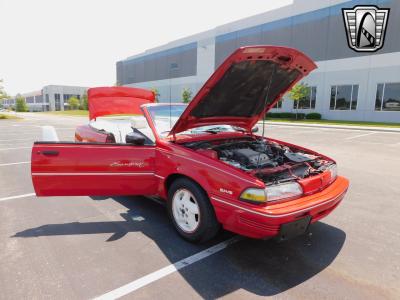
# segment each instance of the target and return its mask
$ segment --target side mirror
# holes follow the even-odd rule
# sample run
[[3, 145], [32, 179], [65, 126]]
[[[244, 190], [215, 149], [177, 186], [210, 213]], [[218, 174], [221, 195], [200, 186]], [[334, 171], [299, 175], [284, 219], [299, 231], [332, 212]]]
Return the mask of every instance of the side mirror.
[[259, 131], [259, 128], [256, 126], [252, 128], [252, 132], [255, 133]]
[[145, 137], [138, 133], [134, 132], [131, 132], [126, 135], [126, 143], [140, 146], [145, 144]]

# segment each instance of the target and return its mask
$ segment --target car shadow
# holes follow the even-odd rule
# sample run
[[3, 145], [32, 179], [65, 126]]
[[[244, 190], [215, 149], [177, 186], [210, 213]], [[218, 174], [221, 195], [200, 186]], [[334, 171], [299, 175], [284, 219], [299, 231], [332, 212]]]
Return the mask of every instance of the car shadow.
[[[260, 296], [269, 296], [276, 295], [304, 282], [319, 273], [331, 264], [340, 251], [346, 238], [346, 234], [341, 230], [322, 222], [318, 222], [310, 227], [312, 235], [303, 236], [281, 243], [271, 240], [266, 241], [243, 238], [222, 251], [185, 268], [178, 271], [203, 299], [212, 299], [226, 295], [239, 289], [243, 289]], [[143, 197], [111, 197], [116, 201], [123, 205], [127, 208], [127, 212], [120, 215], [125, 220], [117, 221], [95, 222], [75, 222], [60, 224], [50, 224], [24, 230], [15, 234], [13, 237], [29, 237], [110, 233], [110, 237], [105, 241], [110, 242], [122, 238], [131, 232], [141, 232], [154, 241], [171, 263], [175, 262], [207, 248], [219, 242], [231, 238], [233, 234], [223, 231], [213, 240], [201, 245], [197, 245], [189, 243], [180, 238], [170, 223], [164, 206]], [[92, 197], [97, 201], [111, 198]]]

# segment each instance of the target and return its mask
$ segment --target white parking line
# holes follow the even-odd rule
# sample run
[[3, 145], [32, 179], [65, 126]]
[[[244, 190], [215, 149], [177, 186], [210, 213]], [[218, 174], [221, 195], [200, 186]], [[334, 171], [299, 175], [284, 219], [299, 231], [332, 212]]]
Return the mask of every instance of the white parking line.
[[[370, 128], [366, 127], [359, 129], [357, 127], [353, 129], [354, 128], [342, 128], [332, 127], [332, 128], [317, 126], [303, 126], [297, 123], [298, 127], [296, 127], [293, 125], [277, 125], [269, 123], [265, 124], [267, 130], [274, 129], [279, 129], [294, 128], [297, 130], [301, 128], [304, 129], [318, 129], [322, 131], [351, 132], [365, 132], [367, 131], [371, 133], [390, 134], [400, 134], [400, 131], [387, 131], [377, 130], [374, 128]], [[261, 131], [262, 127], [262, 124], [258, 123], [259, 128]]]
[[355, 136], [345, 138], [345, 140], [350, 140], [355, 139], [361, 137], [372, 135], [376, 133], [377, 132], [369, 132], [369, 133], [357, 135]]
[[316, 132], [321, 131], [321, 129], [308, 129], [306, 130], [299, 130], [289, 131], [286, 133], [293, 134], [302, 134], [309, 133], [314, 134]]
[[230, 245], [240, 240], [240, 236], [236, 236], [195, 254], [163, 268], [138, 279], [127, 284], [121, 287], [95, 298], [103, 300], [106, 299], [116, 299], [126, 295], [143, 287], [162, 278], [175, 272], [186, 267], [220, 251], [226, 248]]
[[11, 196], [2, 198], [0, 198], [0, 202], [3, 201], [22, 198], [28, 197], [35, 196], [37, 195], [34, 193], [30, 193], [28, 194], [24, 194], [15, 196]]
[[4, 148], [0, 149], [0, 151], [12, 150], [25, 149], [32, 148], [32, 146], [28, 146], [30, 147], [22, 147], [8, 148]]
[[0, 164], [0, 167], [5, 166], [15, 165], [24, 164], [29, 164], [32, 162], [28, 161], [22, 161], [24, 162], [20, 162], [8, 163]]

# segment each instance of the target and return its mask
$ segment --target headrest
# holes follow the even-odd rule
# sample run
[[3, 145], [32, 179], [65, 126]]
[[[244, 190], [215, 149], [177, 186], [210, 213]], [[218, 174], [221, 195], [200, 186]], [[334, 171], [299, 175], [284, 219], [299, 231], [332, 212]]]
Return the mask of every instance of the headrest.
[[146, 119], [142, 118], [131, 118], [131, 127], [133, 128], [140, 129], [144, 129], [148, 127], [148, 124]]
[[58, 142], [59, 140], [59, 139], [56, 132], [55, 128], [52, 126], [42, 126], [42, 141]]

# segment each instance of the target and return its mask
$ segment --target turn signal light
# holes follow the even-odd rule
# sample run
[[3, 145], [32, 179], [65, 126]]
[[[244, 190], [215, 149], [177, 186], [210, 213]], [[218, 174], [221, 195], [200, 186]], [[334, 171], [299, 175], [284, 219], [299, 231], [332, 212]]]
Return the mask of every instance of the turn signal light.
[[250, 188], [248, 189], [247, 189], [241, 194], [240, 199], [244, 201], [253, 203], [258, 204], [265, 204], [267, 200], [266, 194], [264, 189]]

